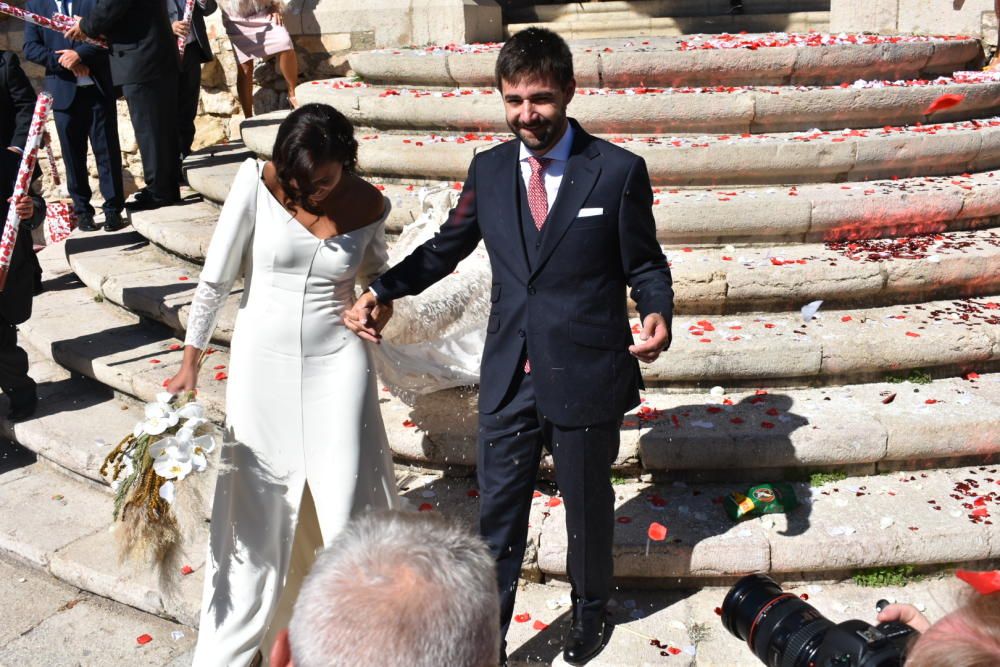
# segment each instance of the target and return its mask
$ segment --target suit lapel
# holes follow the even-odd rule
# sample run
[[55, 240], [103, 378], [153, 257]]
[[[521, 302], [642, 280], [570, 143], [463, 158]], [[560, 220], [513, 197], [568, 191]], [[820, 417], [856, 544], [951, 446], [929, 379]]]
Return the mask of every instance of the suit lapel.
[[493, 196], [499, 211], [502, 225], [500, 237], [507, 240], [510, 246], [510, 257], [517, 257], [515, 263], [519, 264], [524, 276], [530, 275], [530, 267], [523, 241], [520, 216], [519, 193], [521, 174], [518, 160], [520, 141], [516, 138], [505, 144], [506, 153], [497, 156], [499, 164], [498, 176], [493, 181]]
[[593, 188], [600, 174], [600, 167], [594, 159], [600, 154], [590, 136], [574, 123], [575, 134], [570, 156], [558, 192], [554, 206], [550, 212], [542, 232], [541, 246], [535, 268], [530, 277], [537, 275], [570, 227], [577, 214]]

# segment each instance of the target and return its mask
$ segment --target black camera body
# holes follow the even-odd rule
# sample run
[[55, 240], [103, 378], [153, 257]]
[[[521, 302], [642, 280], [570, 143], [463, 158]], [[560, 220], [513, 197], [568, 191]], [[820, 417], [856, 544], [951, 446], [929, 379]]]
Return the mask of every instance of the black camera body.
[[744, 577], [733, 586], [722, 605], [722, 622], [729, 632], [747, 643], [756, 656], [770, 667], [900, 667], [904, 663], [907, 647], [916, 631], [902, 623], [884, 623], [874, 626], [860, 620], [851, 620], [836, 624], [826, 618], [813, 607], [796, 596], [785, 592], [770, 578], [760, 574]]

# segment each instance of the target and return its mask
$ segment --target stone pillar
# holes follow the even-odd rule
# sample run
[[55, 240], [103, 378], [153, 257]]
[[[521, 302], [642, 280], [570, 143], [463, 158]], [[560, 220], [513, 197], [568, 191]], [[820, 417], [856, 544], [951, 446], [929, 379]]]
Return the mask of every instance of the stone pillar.
[[995, 46], [997, 42], [996, 19], [993, 0], [831, 0], [830, 25], [831, 32], [862, 32], [964, 35], [982, 39], [988, 46]]

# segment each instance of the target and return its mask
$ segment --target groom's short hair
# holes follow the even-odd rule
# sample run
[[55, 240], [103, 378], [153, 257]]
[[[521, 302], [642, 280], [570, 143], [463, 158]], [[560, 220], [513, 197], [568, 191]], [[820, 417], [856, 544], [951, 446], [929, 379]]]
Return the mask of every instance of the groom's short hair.
[[495, 70], [495, 87], [502, 92], [502, 82], [516, 84], [525, 79], [538, 78], [551, 80], [564, 90], [574, 79], [572, 54], [566, 42], [556, 33], [548, 29], [533, 27], [521, 31], [512, 36], [503, 46], [497, 60]]
[[376, 512], [353, 521], [317, 559], [303, 585], [295, 606], [288, 633], [295, 667], [357, 667], [487, 667], [497, 664], [499, 653], [499, 607], [494, 561], [485, 544], [464, 528], [431, 513]]

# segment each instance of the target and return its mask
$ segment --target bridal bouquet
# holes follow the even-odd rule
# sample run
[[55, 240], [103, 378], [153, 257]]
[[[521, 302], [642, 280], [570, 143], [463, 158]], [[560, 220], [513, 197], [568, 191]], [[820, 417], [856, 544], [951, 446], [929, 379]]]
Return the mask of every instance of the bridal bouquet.
[[[178, 396], [163, 392], [145, 406], [145, 415], [130, 434], [124, 437], [105, 459], [100, 471], [110, 482], [115, 495], [114, 519], [121, 522], [116, 531], [120, 560], [144, 561], [163, 571], [173, 569], [180, 555], [184, 532], [180, 526], [201, 510], [201, 489], [188, 476], [207, 470], [211, 455], [221, 434], [220, 429], [206, 418], [203, 406], [194, 399], [194, 391]], [[199, 516], [193, 518], [196, 523], [203, 518]]]

